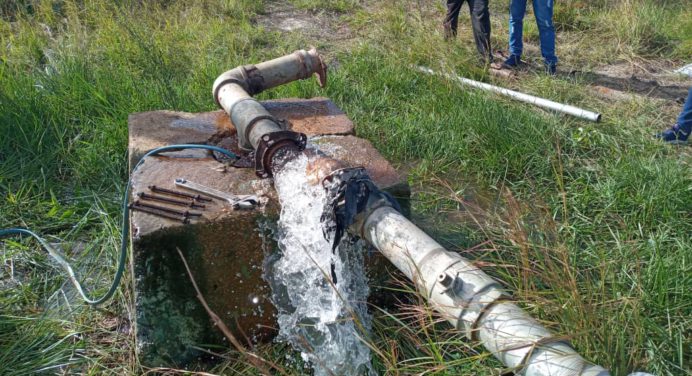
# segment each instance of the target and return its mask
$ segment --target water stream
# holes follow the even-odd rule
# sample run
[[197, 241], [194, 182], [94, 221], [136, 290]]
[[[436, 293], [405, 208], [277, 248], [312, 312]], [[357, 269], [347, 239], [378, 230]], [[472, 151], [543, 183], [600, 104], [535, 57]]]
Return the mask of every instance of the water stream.
[[279, 222], [278, 239], [281, 256], [268, 266], [267, 275], [273, 291], [273, 301], [278, 310], [279, 340], [288, 342], [301, 351], [301, 357], [312, 365], [315, 376], [330, 375], [373, 375], [370, 363], [370, 351], [363, 341], [369, 329], [369, 320], [365, 304], [368, 293], [367, 281], [363, 268], [363, 244], [353, 239], [344, 239], [336, 252], [332, 252], [331, 245], [324, 237], [320, 220], [326, 200], [324, 189], [319, 185], [311, 185], [306, 175], [308, 158], [302, 155], [287, 164], [285, 168], [275, 176], [275, 185], [282, 208]]

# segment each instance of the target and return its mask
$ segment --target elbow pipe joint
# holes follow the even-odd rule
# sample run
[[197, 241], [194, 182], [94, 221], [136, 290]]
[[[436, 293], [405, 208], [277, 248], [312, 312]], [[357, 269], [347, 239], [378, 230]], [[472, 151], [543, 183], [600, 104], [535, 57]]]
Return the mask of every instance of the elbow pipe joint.
[[[263, 178], [271, 176], [275, 157], [280, 155], [285, 156], [304, 149], [307, 136], [299, 133], [287, 131], [282, 122], [275, 118], [256, 100], [252, 96], [271, 88], [294, 81], [308, 78], [313, 74], [317, 75], [320, 86], [324, 86], [326, 82], [326, 66], [315, 48], [308, 51], [300, 50], [288, 55], [254, 65], [244, 65], [225, 72], [216, 79], [212, 89], [215, 101], [229, 116], [237, 131], [240, 148], [248, 151], [256, 150], [255, 169], [258, 176]], [[279, 149], [286, 152], [279, 153]]]
[[265, 90], [263, 79], [262, 75], [258, 71], [256, 65], [243, 65], [222, 73], [215, 81], [213, 85], [213, 93], [215, 101], [219, 107], [223, 107], [219, 99], [219, 91], [224, 85], [233, 84], [239, 85], [248, 95], [253, 96]]

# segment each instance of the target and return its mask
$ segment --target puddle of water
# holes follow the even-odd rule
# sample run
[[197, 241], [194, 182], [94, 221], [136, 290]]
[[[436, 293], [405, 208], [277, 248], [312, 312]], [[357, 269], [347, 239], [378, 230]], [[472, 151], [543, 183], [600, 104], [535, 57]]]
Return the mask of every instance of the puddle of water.
[[370, 363], [370, 351], [361, 338], [369, 329], [369, 319], [366, 308], [368, 286], [363, 267], [364, 246], [359, 242], [346, 239], [333, 254], [330, 243], [323, 235], [321, 217], [326, 200], [325, 192], [319, 185], [311, 186], [305, 173], [309, 159], [302, 155], [287, 164], [285, 168], [275, 176], [275, 185], [282, 208], [279, 222], [278, 239], [281, 257], [269, 264], [266, 275], [273, 292], [273, 301], [279, 312], [277, 317], [280, 328], [279, 340], [288, 342], [301, 351], [301, 357], [312, 365], [316, 376], [329, 375], [362, 375], [373, 374]]

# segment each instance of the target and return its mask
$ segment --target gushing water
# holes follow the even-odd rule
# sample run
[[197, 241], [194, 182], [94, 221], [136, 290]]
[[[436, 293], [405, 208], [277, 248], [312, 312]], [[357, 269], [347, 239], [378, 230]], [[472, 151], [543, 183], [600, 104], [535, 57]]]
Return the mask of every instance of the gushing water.
[[363, 342], [363, 334], [369, 330], [369, 320], [365, 305], [368, 293], [368, 285], [363, 269], [363, 245], [351, 239], [344, 239], [334, 254], [330, 244], [324, 237], [320, 220], [326, 201], [326, 194], [320, 184], [311, 185], [306, 174], [308, 157], [301, 155], [288, 163], [275, 177], [275, 183], [282, 209], [279, 222], [278, 241], [282, 256], [268, 266], [267, 275], [273, 291], [273, 300], [278, 309], [279, 339], [290, 343], [301, 352], [303, 359], [310, 362], [317, 376], [326, 375], [365, 375], [372, 374], [369, 349]]

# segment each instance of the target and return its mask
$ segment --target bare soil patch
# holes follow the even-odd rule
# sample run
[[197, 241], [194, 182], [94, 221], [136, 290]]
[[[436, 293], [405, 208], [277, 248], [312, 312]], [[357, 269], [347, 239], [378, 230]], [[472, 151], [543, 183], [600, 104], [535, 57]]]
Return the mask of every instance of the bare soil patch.
[[315, 12], [296, 8], [292, 4], [285, 2], [272, 2], [267, 5], [265, 9], [265, 13], [256, 19], [256, 24], [267, 29], [288, 33], [298, 33], [308, 40], [312, 41], [316, 44], [329, 43], [337, 43], [341, 41], [349, 40], [354, 36], [347, 24], [341, 19], [341, 15], [335, 12], [323, 11]]

